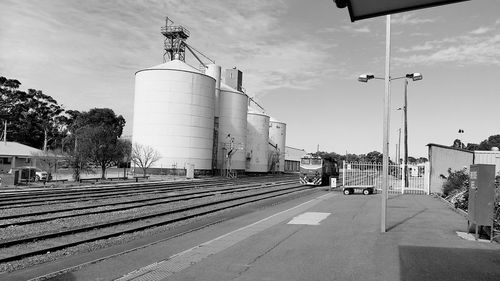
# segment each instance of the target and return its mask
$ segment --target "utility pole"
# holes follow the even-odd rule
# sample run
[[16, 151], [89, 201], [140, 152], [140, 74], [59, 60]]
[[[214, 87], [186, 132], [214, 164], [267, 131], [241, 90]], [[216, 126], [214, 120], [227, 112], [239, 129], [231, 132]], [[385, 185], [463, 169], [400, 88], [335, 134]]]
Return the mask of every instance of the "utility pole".
[[4, 143], [6, 146], [7, 132], [7, 120], [4, 120], [4, 132], [3, 137]]
[[405, 165], [404, 169], [405, 177], [405, 187], [409, 187], [408, 167], [408, 134], [407, 113], [407, 106], [408, 108], [407, 101], [407, 96], [408, 80], [404, 78], [405, 82], [404, 101], [404, 161]]
[[401, 128], [399, 128], [398, 131], [398, 147], [397, 160], [397, 164], [400, 164], [401, 162]]

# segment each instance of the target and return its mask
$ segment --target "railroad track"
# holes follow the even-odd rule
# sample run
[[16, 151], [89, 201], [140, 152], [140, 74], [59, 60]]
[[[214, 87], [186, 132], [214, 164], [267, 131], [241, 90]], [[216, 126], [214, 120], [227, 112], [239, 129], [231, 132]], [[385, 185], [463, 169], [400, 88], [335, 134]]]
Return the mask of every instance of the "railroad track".
[[[258, 188], [253, 184], [231, 188], [216, 190], [209, 192], [186, 195], [184, 199], [176, 198], [180, 200], [189, 200], [226, 193], [243, 192], [259, 189], [259, 191], [239, 196], [233, 196], [210, 202], [197, 203], [164, 211], [132, 217], [113, 220], [85, 226], [62, 229], [21, 238], [1, 241], [2, 254], [0, 254], [0, 263], [16, 261], [29, 257], [43, 254], [91, 242], [120, 236], [124, 234], [136, 232], [160, 226], [168, 225], [176, 222], [180, 222], [247, 204], [264, 200], [292, 194], [312, 189], [311, 187], [300, 186], [295, 179], [293, 185], [291, 180], [278, 181], [272, 184], [264, 183]], [[117, 212], [123, 208], [116, 208], [105, 212]], [[166, 204], [176, 200], [172, 198], [170, 202], [162, 202], [157, 204]], [[47, 221], [55, 220], [59, 218], [47, 218]], [[136, 205], [129, 208], [138, 208]], [[192, 199], [186, 199], [191, 195]]]
[[[252, 184], [239, 185], [236, 187], [232, 187], [175, 194], [171, 194], [163, 196], [130, 201], [109, 203], [96, 205], [68, 208], [64, 208], [53, 210], [18, 214], [0, 217], [0, 228], [4, 228], [17, 225], [24, 225], [45, 222], [47, 221], [73, 217], [122, 211], [143, 207], [159, 205], [202, 198], [212, 196], [215, 194], [225, 194], [242, 192], [258, 188], [263, 188], [267, 186], [259, 183]], [[131, 205], [123, 207], [113, 208], [103, 210], [80, 213], [75, 213], [53, 217], [43, 218], [38, 218], [27, 220], [17, 220], [6, 223], [1, 223], [1, 221], [19, 219], [26, 219], [32, 217], [36, 217], [53, 214], [79, 211], [84, 210], [90, 210], [119, 205]], [[295, 183], [295, 181], [289, 180], [273, 182], [273, 185]]]
[[[57, 203], [69, 203], [87, 201], [99, 199], [133, 196], [140, 194], [151, 194], [197, 188], [204, 188], [214, 186], [232, 185], [246, 183], [254, 183], [262, 181], [268, 181], [273, 178], [269, 177], [253, 178], [249, 178], [233, 180], [224, 179], [220, 180], [193, 181], [187, 182], [157, 182], [133, 184], [122, 184], [111, 187], [104, 187], [96, 188], [96, 187], [81, 189], [71, 189], [53, 192], [37, 192], [20, 195], [1, 196], [0, 200], [0, 209], [4, 209], [32, 207]], [[276, 178], [281, 179], [292, 178], [287, 175]]]

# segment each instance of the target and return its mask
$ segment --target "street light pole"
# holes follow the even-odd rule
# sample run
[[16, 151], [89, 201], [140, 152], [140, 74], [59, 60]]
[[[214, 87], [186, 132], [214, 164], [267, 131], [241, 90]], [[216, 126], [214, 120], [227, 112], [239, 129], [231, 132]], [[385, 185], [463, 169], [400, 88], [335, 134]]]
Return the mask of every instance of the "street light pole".
[[[382, 187], [381, 185], [382, 192], [381, 215], [381, 231], [382, 233], [386, 232], [386, 223], [387, 205], [388, 191], [387, 193], [388, 185], [388, 166], [389, 140], [390, 122], [389, 124], [390, 116], [390, 81], [398, 79], [405, 79], [405, 120], [406, 118], [407, 88], [408, 80], [410, 78], [414, 81], [422, 80], [423, 76], [419, 73], [406, 74], [405, 76], [393, 78], [390, 77], [390, 15], [387, 16], [386, 31], [386, 63], [385, 84], [384, 107], [383, 132], [383, 156], [382, 179]], [[383, 78], [376, 77], [372, 74], [363, 74], [358, 77], [358, 81], [365, 83], [372, 79], [378, 79], [382, 80]], [[407, 138], [405, 141], [405, 159], [407, 162]], [[405, 138], [407, 134], [406, 121], [405, 122]], [[402, 174], [406, 176], [406, 171]]]
[[390, 59], [391, 37], [391, 16], [387, 14], [386, 19], [386, 50], [385, 73], [385, 85], [384, 106], [383, 135], [383, 172], [382, 176], [381, 217], [380, 228], [381, 226], [381, 233], [385, 233], [386, 231], [387, 198], [388, 178], [388, 164], [389, 142], [389, 135], [390, 105]]

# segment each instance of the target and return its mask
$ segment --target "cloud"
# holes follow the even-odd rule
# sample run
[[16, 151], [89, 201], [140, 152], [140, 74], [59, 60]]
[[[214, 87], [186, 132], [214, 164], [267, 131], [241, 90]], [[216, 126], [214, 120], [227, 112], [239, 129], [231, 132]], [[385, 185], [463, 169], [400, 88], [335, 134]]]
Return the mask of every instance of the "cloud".
[[[198, 0], [141, 1], [53, 0], [42, 5], [37, 1], [25, 0], [8, 3], [9, 10], [0, 13], [0, 32], [5, 40], [0, 40], [0, 70], [9, 69], [13, 72], [19, 73], [38, 81], [22, 81], [45, 90], [49, 94], [76, 109], [92, 107], [96, 105], [114, 107], [113, 100], [120, 100], [122, 110], [132, 112], [134, 74], [137, 70], [161, 63], [163, 52], [163, 40], [160, 30], [167, 15], [177, 24], [183, 25], [192, 32], [187, 42], [214, 60], [224, 68], [239, 67], [244, 73], [244, 86], [250, 96], [265, 96], [275, 88], [310, 89], [321, 82], [321, 73], [343, 71], [337, 68], [331, 50], [337, 45], [329, 38], [318, 38], [307, 32], [301, 33], [287, 28], [287, 23], [283, 16], [289, 7], [282, 1], [251, 0], [238, 2], [215, 0], [209, 2]], [[356, 32], [369, 32], [368, 27], [360, 27], [352, 30]], [[187, 62], [197, 67], [198, 62], [191, 56]], [[72, 87], [72, 97], [65, 92]], [[57, 79], [49, 74], [58, 72]], [[91, 94], [93, 99], [86, 98]]]
[[426, 41], [423, 45], [419, 45], [413, 46], [409, 48], [399, 48], [399, 52], [406, 53], [410, 52], [423, 51], [432, 50], [435, 46], [435, 42], [429, 41], [427, 43]]
[[408, 25], [415, 25], [417, 24], [432, 23], [436, 21], [433, 19], [427, 19], [419, 18], [412, 14], [404, 13], [406, 14], [397, 14], [391, 17], [391, 24]]
[[370, 29], [368, 26], [356, 27], [354, 27], [350, 25], [345, 25], [341, 27], [342, 29], [343, 30], [348, 32], [363, 33], [370, 33], [371, 30]]
[[360, 26], [355, 24], [353, 25], [343, 25], [339, 27], [328, 27], [322, 28], [317, 30], [316, 33], [321, 34], [330, 33], [347, 32], [352, 34], [353, 33], [368, 33], [372, 32], [368, 25]]
[[500, 65], [500, 35], [490, 36], [476, 36], [472, 37], [466, 35], [457, 37], [444, 39], [440, 41], [434, 41], [428, 42], [423, 46], [432, 46], [425, 51], [430, 51], [422, 54], [415, 54], [408, 57], [399, 57], [395, 58], [395, 63], [409, 65], [426, 64], [430, 65], [438, 63], [455, 63], [459, 65], [472, 65], [476, 64], [487, 65]]
[[415, 36], [413, 37], [420, 36], [430, 36], [431, 34], [432, 33], [424, 32], [414, 32], [409, 34], [411, 35], [409, 36]]
[[395, 57], [395, 62], [401, 64], [425, 64], [448, 63], [455, 63], [460, 66], [467, 65], [500, 65], [500, 27], [496, 22], [493, 26], [481, 26], [478, 28], [460, 35], [425, 42], [422, 44], [404, 48], [399, 48], [397, 51], [404, 56]]
[[494, 29], [487, 27], [479, 27], [479, 28], [470, 32], [472, 34], [479, 35], [487, 33], [492, 30]]
[[[188, 42], [211, 57], [224, 68], [229, 68], [235, 66], [243, 71], [244, 87], [249, 95], [261, 97], [278, 88], [299, 89], [310, 89], [322, 81], [320, 74], [326, 71], [338, 71], [331, 62], [334, 58], [331, 50], [338, 45], [330, 37], [320, 38], [311, 33], [288, 29], [286, 20], [282, 17], [289, 7], [283, 1], [268, 1], [260, 0], [244, 2], [247, 4], [228, 5], [226, 1], [196, 2], [189, 1], [183, 2], [183, 8], [176, 11], [174, 20], [178, 23], [187, 26], [191, 31], [191, 37]], [[326, 28], [321, 32], [335, 32], [334, 29]]]

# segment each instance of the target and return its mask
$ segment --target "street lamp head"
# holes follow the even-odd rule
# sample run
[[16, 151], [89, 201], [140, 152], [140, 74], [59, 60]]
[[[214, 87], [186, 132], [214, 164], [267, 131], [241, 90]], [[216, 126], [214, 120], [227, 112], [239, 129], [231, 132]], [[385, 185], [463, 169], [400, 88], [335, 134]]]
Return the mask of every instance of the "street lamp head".
[[422, 74], [420, 73], [413, 73], [411, 74], [406, 74], [406, 78], [410, 78], [414, 81], [422, 80], [423, 78]]
[[364, 83], [369, 82], [367, 81], [374, 78], [374, 75], [372, 74], [363, 74], [359, 76], [358, 79], [359, 82], [366, 82]]
[[333, 0], [333, 3], [334, 1], [338, 9], [339, 8], [345, 8], [347, 5], [347, 0]]

